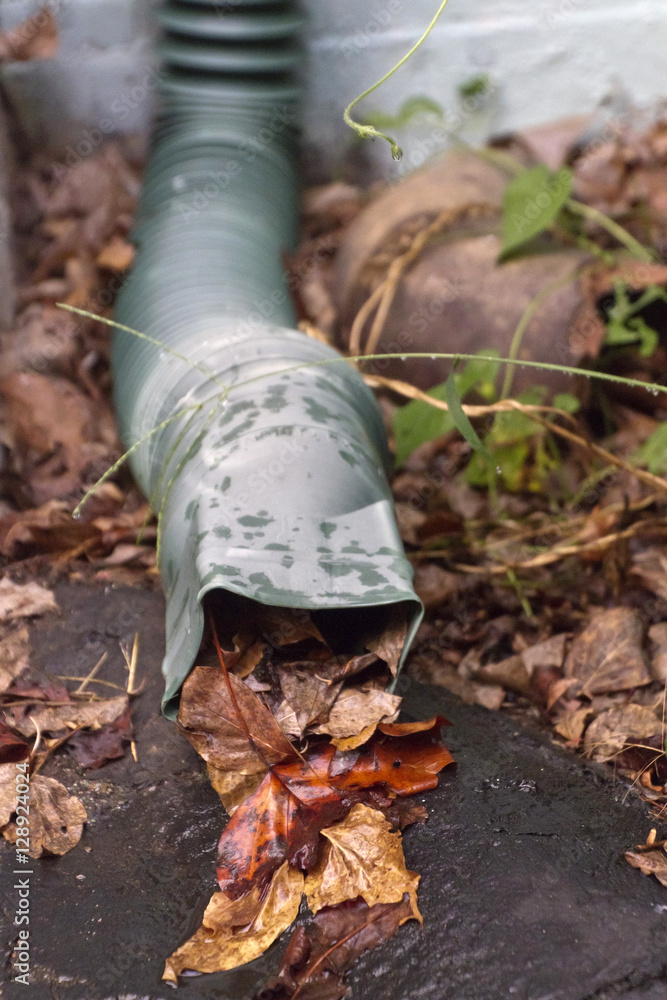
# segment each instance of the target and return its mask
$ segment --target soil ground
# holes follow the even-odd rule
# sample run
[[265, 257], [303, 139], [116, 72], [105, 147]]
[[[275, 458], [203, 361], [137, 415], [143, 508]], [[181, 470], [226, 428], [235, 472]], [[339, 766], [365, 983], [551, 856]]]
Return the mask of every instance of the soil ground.
[[[418, 718], [439, 710], [454, 724], [445, 737], [458, 765], [444, 772], [437, 790], [423, 797], [431, 816], [404, 834], [407, 866], [422, 873], [420, 900], [425, 927], [411, 923], [385, 945], [362, 956], [348, 978], [355, 1000], [428, 1000], [665, 1000], [667, 996], [667, 906], [662, 885], [633, 871], [622, 858], [624, 847], [644, 841], [649, 825], [645, 806], [606, 768], [588, 764], [499, 713], [464, 704], [441, 689], [412, 681], [406, 695], [405, 712]], [[53, 674], [77, 673], [79, 664], [109, 652], [100, 677], [122, 684], [127, 673], [118, 646], [139, 631], [141, 646], [138, 680], [145, 680], [143, 694], [133, 703], [138, 762], [128, 755], [96, 772], [84, 771], [65, 752], [50, 760], [44, 773], [62, 780], [84, 802], [90, 817], [80, 845], [62, 857], [33, 862], [31, 906], [34, 917], [31, 986], [3, 986], [7, 1000], [168, 1000], [172, 989], [160, 982], [164, 958], [196, 929], [214, 884], [215, 849], [224, 816], [193, 749], [159, 713], [164, 604], [158, 592], [133, 588], [62, 584], [55, 591], [61, 613], [47, 615], [30, 627], [36, 662]], [[275, 971], [287, 934], [259, 960], [233, 972], [186, 979], [180, 990], [185, 1000], [252, 1000]], [[4, 847], [0, 879], [5, 957], [13, 945], [14, 878], [9, 844]]]

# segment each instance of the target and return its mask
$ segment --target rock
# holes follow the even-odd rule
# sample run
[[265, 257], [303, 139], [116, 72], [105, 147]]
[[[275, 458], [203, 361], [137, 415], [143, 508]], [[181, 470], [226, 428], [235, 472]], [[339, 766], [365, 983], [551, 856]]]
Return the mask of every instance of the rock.
[[[342, 338], [347, 346], [351, 328], [359, 309], [385, 277], [391, 260], [407, 249], [413, 236], [445, 211], [468, 210], [470, 214], [431, 241], [401, 278], [378, 343], [371, 353], [452, 352], [471, 353], [494, 350], [507, 357], [516, 327], [536, 296], [551, 288], [525, 329], [518, 357], [523, 360], [576, 365], [585, 355], [595, 355], [604, 332], [579, 271], [590, 258], [578, 250], [547, 247], [548, 252], [527, 254], [497, 265], [501, 242], [497, 234], [506, 176], [476, 155], [461, 151], [442, 157], [383, 194], [359, 215], [346, 234], [336, 260], [333, 293], [342, 321]], [[425, 389], [444, 381], [451, 370], [451, 360], [409, 359], [379, 361], [366, 367], [370, 373], [403, 379]], [[535, 384], [547, 385], [551, 391], [572, 391], [572, 378], [558, 373], [516, 368], [513, 386], [515, 393]], [[372, 323], [370, 317], [362, 331], [361, 346], [365, 347]]]

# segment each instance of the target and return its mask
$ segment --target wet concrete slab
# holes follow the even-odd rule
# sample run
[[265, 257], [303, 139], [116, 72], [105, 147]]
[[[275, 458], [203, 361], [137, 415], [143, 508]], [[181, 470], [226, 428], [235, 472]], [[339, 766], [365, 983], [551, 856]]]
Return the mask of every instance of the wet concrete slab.
[[[667, 1000], [667, 890], [624, 863], [622, 849], [644, 840], [651, 824], [645, 807], [602, 770], [591, 768], [500, 714], [462, 705], [440, 690], [412, 682], [406, 696], [407, 713], [421, 717], [439, 710], [455, 724], [445, 735], [458, 764], [443, 775], [438, 790], [422, 798], [431, 813], [428, 823], [405, 832], [407, 866], [422, 873], [420, 899], [425, 928], [409, 923], [387, 945], [362, 957], [348, 979], [357, 1000]], [[30, 631], [37, 662], [56, 674], [85, 675], [105, 649], [109, 654], [101, 676], [120, 683], [126, 675], [118, 644], [141, 632], [140, 677], [147, 678], [144, 693], [134, 704], [139, 763], [129, 756], [98, 771], [83, 772], [66, 753], [45, 769], [83, 799], [90, 817], [80, 844], [66, 856], [35, 861], [31, 885], [31, 985], [10, 984], [7, 960], [16, 935], [13, 849], [0, 844], [0, 905], [2, 909], [3, 997], [45, 1000], [172, 1000], [174, 990], [160, 981], [164, 958], [194, 931], [214, 886], [215, 848], [225, 815], [201, 771], [198, 756], [159, 713], [164, 605], [158, 593], [127, 588], [109, 589], [64, 585], [56, 590], [62, 614], [35, 623]], [[185, 980], [176, 995], [186, 1000], [251, 1000], [275, 971], [285, 940], [242, 970]]]

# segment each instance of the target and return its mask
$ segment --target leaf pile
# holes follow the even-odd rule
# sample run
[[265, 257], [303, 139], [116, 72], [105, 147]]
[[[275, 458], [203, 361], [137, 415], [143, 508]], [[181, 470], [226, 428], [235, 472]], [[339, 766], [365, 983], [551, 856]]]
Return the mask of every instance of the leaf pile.
[[[61, 855], [78, 844], [86, 818], [85, 808], [61, 783], [38, 773], [51, 754], [66, 743], [78, 763], [85, 768], [98, 769], [109, 761], [123, 756], [133, 738], [130, 697], [138, 692], [123, 692], [112, 697], [100, 697], [85, 688], [94, 682], [95, 667], [87, 679], [76, 679], [79, 685], [71, 692], [63, 681], [33, 665], [28, 630], [20, 620], [58, 610], [53, 593], [36, 583], [18, 584], [5, 577], [0, 586], [0, 833], [12, 843], [18, 838], [16, 811], [19, 804], [30, 813], [30, 857], [39, 857], [43, 851]], [[16, 785], [17, 764], [24, 762], [29, 790], [19, 795]]]
[[[52, 569], [63, 570], [72, 559], [98, 579], [134, 583], [155, 572], [155, 526], [145, 527], [152, 517], [147, 504], [123, 474], [113, 474], [84, 509], [82, 519], [74, 521], [70, 512], [84, 494], [121, 454], [110, 403], [109, 330], [102, 324], [64, 312], [55, 305], [60, 301], [107, 317], [134, 252], [127, 238], [139, 189], [139, 172], [135, 155], [119, 144], [107, 143], [83, 157], [67, 157], [59, 162], [38, 152], [13, 177], [12, 205], [15, 229], [16, 314], [12, 326], [0, 333], [0, 425], [5, 456], [0, 474], [0, 557], [12, 562], [37, 556]], [[46, 10], [15, 31], [27, 43], [36, 43], [54, 19]]]
[[395, 723], [401, 699], [383, 691], [396, 667], [405, 633], [405, 622], [390, 625], [382, 634], [365, 636], [353, 657], [334, 653], [309, 615], [268, 609], [233, 639], [234, 650], [224, 654], [212, 629], [219, 665], [195, 667], [184, 685], [177, 724], [207, 764], [212, 782], [231, 817], [219, 841], [217, 871], [219, 891], [212, 896], [200, 929], [167, 960], [164, 977], [174, 983], [185, 969], [203, 972], [233, 968], [260, 955], [297, 917], [303, 892], [315, 922], [310, 936], [299, 926], [278, 979], [280, 996], [297, 996], [308, 982], [309, 996], [342, 996], [342, 975], [357, 954], [384, 941], [407, 919], [421, 919], [417, 905], [418, 875], [405, 867], [400, 830], [410, 823], [425, 819], [425, 811], [408, 797], [436, 787], [439, 771], [453, 761], [438, 737], [444, 718], [412, 723]]

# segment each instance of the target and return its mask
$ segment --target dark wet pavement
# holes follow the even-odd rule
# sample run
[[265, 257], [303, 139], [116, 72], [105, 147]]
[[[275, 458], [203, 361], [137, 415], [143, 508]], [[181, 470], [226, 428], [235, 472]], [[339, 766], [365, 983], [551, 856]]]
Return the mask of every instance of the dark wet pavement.
[[[420, 905], [425, 919], [424, 928], [408, 923], [387, 945], [362, 957], [348, 979], [357, 1000], [667, 1000], [667, 889], [624, 863], [622, 850], [645, 839], [651, 824], [645, 807], [607, 774], [586, 765], [498, 713], [462, 705], [441, 690], [412, 683], [405, 699], [408, 713], [422, 717], [441, 710], [454, 724], [445, 737], [459, 764], [443, 774], [438, 790], [423, 797], [431, 815], [426, 825], [405, 832], [407, 866], [421, 873]], [[134, 709], [139, 763], [128, 756], [97, 771], [84, 772], [64, 753], [44, 770], [84, 800], [90, 818], [80, 844], [66, 856], [35, 861], [31, 900], [32, 985], [3, 984], [2, 997], [32, 1000], [203, 1000], [251, 1000], [275, 971], [284, 942], [278, 942], [268, 954], [241, 970], [185, 980], [176, 994], [160, 981], [164, 958], [195, 930], [214, 886], [215, 849], [225, 814], [202, 773], [197, 755], [160, 714], [163, 599], [151, 591], [62, 586], [56, 592], [63, 615], [37, 621], [30, 630], [37, 661], [56, 674], [86, 675], [104, 649], [110, 653], [101, 675], [121, 683], [126, 674], [118, 643], [141, 633], [139, 677], [147, 684]], [[13, 849], [0, 844], [3, 972], [8, 980], [7, 957], [14, 939]]]

